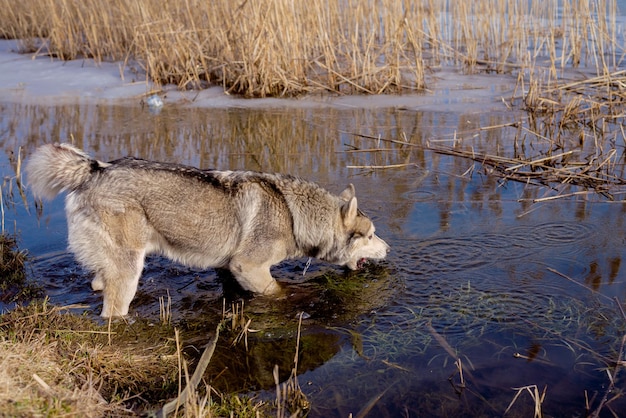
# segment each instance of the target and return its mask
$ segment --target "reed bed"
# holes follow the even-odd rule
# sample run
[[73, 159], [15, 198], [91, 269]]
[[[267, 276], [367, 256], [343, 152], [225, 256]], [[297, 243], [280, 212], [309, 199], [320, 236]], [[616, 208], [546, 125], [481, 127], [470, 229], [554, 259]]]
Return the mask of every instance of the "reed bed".
[[457, 66], [464, 72], [507, 72], [542, 67], [555, 78], [559, 69], [588, 66], [599, 75], [620, 66], [624, 55], [622, 34], [618, 22], [616, 0], [569, 1], [547, 0], [479, 0], [469, 1], [425, 0], [414, 2], [403, 0], [367, 0], [309, 1], [267, 0], [234, 2], [226, 0], [207, 1], [183, 0], [177, 2], [118, 0], [0, 0], [0, 37], [19, 39], [23, 51], [67, 60], [89, 57], [97, 61], [120, 60], [126, 65], [137, 64], [141, 75], [158, 84], [173, 83], [182, 89], [203, 88], [215, 84], [223, 86], [227, 92], [251, 97], [286, 96], [315, 92], [376, 94], [426, 89], [433, 73], [443, 65]]
[[[519, 100], [526, 111], [526, 118], [510, 126], [518, 129], [514, 141], [514, 158], [495, 157], [456, 150], [439, 150], [450, 155], [459, 155], [480, 161], [491, 168], [490, 172], [509, 179], [552, 187], [556, 184], [577, 186], [580, 190], [548, 198], [588, 194], [591, 190], [612, 200], [626, 193], [625, 156], [626, 135], [623, 127], [626, 120], [626, 70], [611, 71], [605, 66], [601, 75], [587, 77], [576, 81], [555, 80], [530, 73], [527, 79], [518, 78], [518, 86], [523, 93], [513, 98], [512, 104]], [[540, 154], [530, 158], [520, 158], [520, 148], [525, 148], [525, 141]]]

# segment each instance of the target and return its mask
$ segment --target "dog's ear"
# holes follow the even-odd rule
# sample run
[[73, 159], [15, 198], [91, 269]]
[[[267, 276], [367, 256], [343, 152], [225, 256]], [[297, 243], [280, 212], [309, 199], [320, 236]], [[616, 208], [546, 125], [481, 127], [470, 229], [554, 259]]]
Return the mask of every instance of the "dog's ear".
[[341, 213], [344, 226], [348, 228], [352, 227], [356, 221], [357, 216], [358, 212], [357, 205], [357, 199], [353, 196], [350, 200], [343, 204], [341, 208]]
[[351, 200], [355, 195], [355, 190], [354, 185], [350, 183], [344, 191], [340, 194], [340, 198], [345, 201], [347, 202]]

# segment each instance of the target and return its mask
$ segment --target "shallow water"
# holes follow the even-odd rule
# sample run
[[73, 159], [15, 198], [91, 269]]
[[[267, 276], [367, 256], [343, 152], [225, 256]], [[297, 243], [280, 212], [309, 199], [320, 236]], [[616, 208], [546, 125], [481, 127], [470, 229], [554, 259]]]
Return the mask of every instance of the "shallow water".
[[[513, 182], [503, 183], [469, 160], [438, 154], [419, 146], [428, 143], [461, 144], [478, 152], [509, 154], [517, 130], [507, 127], [480, 130], [520, 120], [525, 115], [491, 105], [488, 113], [478, 106], [446, 108], [422, 105], [419, 96], [399, 107], [275, 107], [270, 109], [165, 107], [158, 115], [133, 105], [0, 105], [0, 135], [5, 229], [18, 231], [22, 245], [34, 258], [29, 265], [30, 277], [40, 280], [53, 304], [86, 304], [97, 314], [102, 300], [90, 290], [89, 277], [66, 250], [66, 228], [62, 197], [37, 208], [29, 194], [22, 200], [14, 180], [18, 148], [25, 159], [40, 144], [73, 138], [74, 143], [103, 161], [127, 155], [220, 169], [244, 169], [287, 172], [310, 179], [337, 193], [354, 182], [361, 208], [374, 219], [379, 234], [393, 247], [388, 259], [357, 274], [315, 261], [303, 276], [306, 260], [290, 260], [276, 267], [273, 273], [289, 290], [289, 299], [277, 301], [246, 297], [246, 310], [253, 318], [249, 350], [221, 346], [205, 378], [218, 389], [251, 392], [271, 399], [274, 395], [273, 366], [278, 364], [284, 379], [292, 366], [299, 312], [304, 312], [299, 381], [316, 417], [375, 416], [501, 416], [519, 387], [531, 385], [547, 390], [543, 406], [546, 416], [579, 416], [585, 413], [585, 393], [594, 409], [610, 383], [604, 368], [616, 359], [626, 327], [613, 298], [626, 301], [626, 275], [623, 269], [626, 205], [590, 196], [535, 203], [531, 200], [549, 194], [549, 189]], [[190, 357], [214, 329], [224, 299], [237, 300], [243, 296], [216, 272], [188, 269], [157, 257], [149, 258], [130, 315], [159, 319], [159, 297], [172, 297], [173, 321], [187, 326]], [[533, 411], [529, 394], [523, 393], [512, 408], [509, 416], [531, 416]], [[462, 389], [455, 357], [460, 357], [466, 386]], [[626, 402], [621, 399], [610, 404], [615, 411], [626, 410]], [[395, 144], [381, 139], [408, 141], [414, 146]], [[384, 169], [348, 167], [403, 165]], [[533, 144], [529, 153], [537, 153], [542, 144]]]

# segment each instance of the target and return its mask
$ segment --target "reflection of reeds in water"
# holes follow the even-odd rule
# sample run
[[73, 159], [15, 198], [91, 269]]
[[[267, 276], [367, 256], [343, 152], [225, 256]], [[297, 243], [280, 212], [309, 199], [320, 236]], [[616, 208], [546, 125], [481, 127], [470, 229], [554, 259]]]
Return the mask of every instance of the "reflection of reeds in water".
[[100, 60], [137, 60], [150, 79], [160, 83], [177, 83], [181, 88], [200, 87], [210, 83], [222, 85], [229, 91], [250, 96], [288, 95], [319, 90], [346, 93], [376, 93], [425, 88], [427, 72], [444, 63], [459, 65], [466, 71], [486, 70], [500, 72], [532, 66], [546, 66], [554, 76], [557, 68], [590, 64], [600, 72], [619, 63], [623, 49], [618, 34], [616, 0], [602, 0], [567, 2], [535, 0], [420, 1], [384, 0], [373, 2], [359, 0], [296, 2], [285, 0], [244, 1], [236, 3], [226, 0], [203, 2], [185, 0], [177, 2], [114, 0], [11, 1], [0, 0], [0, 36], [24, 39], [21, 47], [65, 59], [87, 56]]
[[[338, 169], [341, 156], [337, 154], [337, 132], [342, 129], [337, 112], [333, 110], [317, 113], [301, 109], [287, 111], [244, 111], [193, 109], [171, 109], [170, 117], [151, 119], [138, 107], [65, 106], [37, 107], [14, 105], [0, 116], [0, 126], [13, 126], [23, 148], [22, 158], [26, 158], [39, 145], [55, 141], [70, 142], [88, 151], [92, 156], [107, 161], [130, 155], [142, 158], [188, 164], [203, 168], [230, 169], [248, 169], [272, 172], [284, 172], [309, 177], [317, 174], [327, 176], [326, 167]], [[368, 121], [359, 120], [362, 125], [375, 125], [374, 116], [367, 115]], [[42, 122], [48, 127], [45, 131], [40, 129]]]
[[0, 185], [0, 220], [1, 228], [0, 230], [4, 235], [5, 231], [5, 205], [8, 207], [14, 207], [16, 202], [15, 193], [14, 193], [16, 189], [25, 207], [28, 207], [26, 195], [23, 184], [22, 177], [22, 148], [19, 146], [16, 159], [12, 153], [9, 157], [11, 165], [14, 167], [15, 176], [4, 176], [2, 183]]

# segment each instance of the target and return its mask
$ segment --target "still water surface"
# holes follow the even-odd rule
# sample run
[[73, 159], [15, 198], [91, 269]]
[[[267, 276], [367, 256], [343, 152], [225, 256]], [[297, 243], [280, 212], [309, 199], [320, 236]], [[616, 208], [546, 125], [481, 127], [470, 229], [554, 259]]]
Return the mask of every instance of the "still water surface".
[[[626, 205], [588, 197], [533, 203], [532, 199], [546, 195], [546, 188], [518, 183], [503, 183], [469, 160], [437, 154], [419, 147], [428, 143], [460, 143], [479, 152], [508, 154], [516, 131], [510, 127], [479, 129], [509, 123], [524, 117], [512, 111], [430, 111], [408, 106], [383, 108], [292, 107], [263, 109], [238, 108], [218, 109], [165, 107], [158, 115], [136, 106], [105, 105], [25, 105], [0, 103], [0, 165], [5, 182], [3, 188], [5, 229], [19, 231], [21, 247], [31, 253], [30, 275], [42, 283], [53, 304], [89, 304], [94, 313], [100, 311], [101, 298], [90, 290], [89, 277], [66, 250], [66, 228], [62, 197], [47, 203], [38, 211], [29, 193], [23, 201], [13, 186], [18, 149], [25, 158], [40, 144], [68, 140], [105, 162], [127, 155], [210, 168], [280, 171], [312, 179], [335, 193], [354, 182], [361, 208], [374, 219], [379, 234], [393, 247], [388, 259], [356, 275], [317, 261], [302, 275], [306, 260], [285, 261], [272, 272], [290, 290], [290, 299], [276, 302], [246, 298], [246, 308], [254, 318], [251, 327], [263, 330], [251, 338], [249, 350], [221, 346], [205, 378], [218, 389], [250, 392], [271, 399], [274, 395], [273, 366], [278, 364], [286, 377], [292, 365], [298, 314], [304, 311], [299, 382], [312, 405], [311, 417], [382, 416], [501, 416], [521, 386], [535, 385], [546, 394], [543, 406], [546, 416], [584, 416], [586, 396], [594, 409], [609, 383], [605, 368], [616, 360], [626, 327], [613, 298], [626, 302], [626, 275], [623, 269]], [[197, 346], [214, 329], [224, 298], [240, 297], [213, 271], [196, 271], [153, 256], [148, 260], [131, 315], [159, 319], [159, 297], [171, 296], [174, 322], [193, 324]], [[531, 396], [522, 394], [507, 416], [533, 416]], [[626, 403], [622, 398], [610, 404], [614, 411], [626, 411]], [[368, 137], [380, 137], [418, 144], [410, 147]], [[460, 359], [466, 386], [461, 388], [456, 358]], [[620, 379], [616, 388], [626, 388]]]

